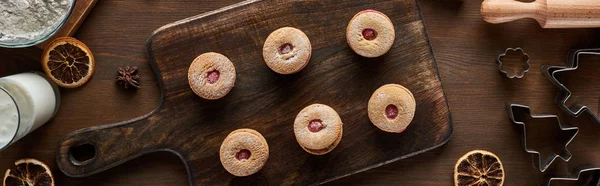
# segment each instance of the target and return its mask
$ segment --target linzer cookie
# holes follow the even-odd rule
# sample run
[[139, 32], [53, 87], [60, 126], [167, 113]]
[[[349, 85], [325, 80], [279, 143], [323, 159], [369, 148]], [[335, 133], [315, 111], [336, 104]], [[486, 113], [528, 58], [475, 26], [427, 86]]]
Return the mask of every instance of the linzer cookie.
[[294, 131], [297, 141], [303, 149], [309, 153], [317, 155], [323, 155], [333, 150], [339, 143], [342, 137], [343, 125], [340, 117], [334, 109], [326, 105], [320, 104], [313, 104], [300, 111], [295, 120], [294, 125]]
[[212, 52], [208, 52], [197, 57], [190, 66], [188, 72], [188, 78], [189, 84], [194, 93], [205, 99], [212, 100], [221, 98], [228, 94], [235, 84], [236, 76], [235, 68], [232, 62], [225, 56], [221, 54]]
[[224, 168], [230, 173], [235, 176], [248, 176], [260, 171], [265, 164], [269, 156], [269, 149], [266, 139], [258, 132], [251, 129], [239, 129], [230, 133], [223, 142], [220, 148], [220, 160]]
[[378, 11], [372, 10], [365, 10], [356, 14], [350, 21], [347, 27], [346, 34], [347, 41], [353, 51], [362, 56], [370, 58], [378, 57], [388, 52], [394, 43], [395, 35], [394, 26], [389, 18], [384, 14]]
[[298, 29], [290, 27], [285, 27], [278, 29], [271, 33], [266, 40], [263, 47], [263, 57], [269, 68], [280, 74], [293, 74], [303, 69], [309, 62], [311, 55], [311, 44], [305, 33]]
[[397, 84], [387, 84], [377, 89], [372, 95], [368, 104], [368, 115], [372, 123], [383, 131], [395, 133], [401, 133], [406, 129], [411, 122], [414, 116], [416, 107], [416, 102], [411, 92], [406, 88]]

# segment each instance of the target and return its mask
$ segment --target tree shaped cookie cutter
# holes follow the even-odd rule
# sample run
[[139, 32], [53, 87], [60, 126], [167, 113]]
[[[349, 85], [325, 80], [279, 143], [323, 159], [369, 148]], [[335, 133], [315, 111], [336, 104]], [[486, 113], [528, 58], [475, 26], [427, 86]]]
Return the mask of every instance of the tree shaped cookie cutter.
[[543, 66], [542, 71], [547, 78], [555, 85], [560, 89], [555, 99], [556, 104], [564, 111], [574, 117], [579, 117], [581, 114], [586, 113], [598, 124], [600, 124], [600, 121], [594, 113], [586, 106], [580, 104], [576, 104], [570, 108], [566, 105], [566, 101], [568, 100], [571, 95], [571, 91], [563, 84], [556, 78], [555, 74], [560, 72], [571, 71], [578, 69], [580, 55], [600, 55], [600, 48], [596, 49], [582, 49], [574, 51], [569, 53], [565, 66]]
[[[514, 124], [520, 125], [523, 129], [523, 133], [521, 142], [526, 152], [532, 154], [536, 155], [537, 161], [534, 161], [534, 165], [538, 168], [540, 172], [544, 172], [554, 161], [555, 159], [560, 157], [563, 161], [567, 162], [571, 159], [572, 155], [567, 148], [568, 144], [572, 141], [579, 131], [580, 128], [565, 124], [561, 124], [561, 123], [557, 115], [537, 115], [531, 113], [530, 107], [523, 105], [512, 103], [507, 103], [508, 113], [509, 117]], [[542, 163], [541, 157], [541, 153], [534, 149], [527, 147], [527, 140], [526, 127], [524, 121], [520, 121], [515, 115], [516, 112], [520, 113], [525, 114], [533, 119], [555, 118], [558, 124], [561, 131], [567, 131], [574, 132], [565, 139], [567, 139], [562, 145], [561, 143], [563, 153], [565, 154], [559, 155], [554, 152], [550, 152], [545, 160]]]
[[[521, 78], [529, 71], [530, 67], [530, 58], [529, 54], [525, 53], [523, 49], [519, 47], [515, 48], [506, 48], [504, 52], [497, 57], [498, 67], [499, 71], [506, 75], [506, 77], [511, 78], [509, 79], [516, 78]], [[526, 57], [526, 63], [527, 67], [523, 70], [513, 75], [514, 74], [509, 74], [508, 72], [504, 70], [502, 66], [503, 66], [502, 58], [507, 55], [508, 51], [512, 51], [517, 52], [515, 51], [520, 51], [522, 55]]]
[[[591, 165], [583, 165], [575, 168], [575, 169], [570, 176], [562, 177], [550, 177], [546, 182], [544, 185], [551, 186], [552, 182], [555, 181], [584, 181], [583, 185], [597, 186], [600, 185], [600, 167], [596, 167]], [[591, 172], [589, 176], [587, 178], [581, 175], [587, 172]]]

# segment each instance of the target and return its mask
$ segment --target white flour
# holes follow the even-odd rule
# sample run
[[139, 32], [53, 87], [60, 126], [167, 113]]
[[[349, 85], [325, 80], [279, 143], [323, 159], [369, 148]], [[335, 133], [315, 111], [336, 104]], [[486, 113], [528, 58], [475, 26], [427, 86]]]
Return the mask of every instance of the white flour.
[[18, 41], [29, 41], [35, 39], [39, 39], [40, 35], [45, 35], [52, 31], [66, 15], [70, 7], [70, 2], [73, 0], [0, 0], [0, 41], [9, 41], [13, 42]]

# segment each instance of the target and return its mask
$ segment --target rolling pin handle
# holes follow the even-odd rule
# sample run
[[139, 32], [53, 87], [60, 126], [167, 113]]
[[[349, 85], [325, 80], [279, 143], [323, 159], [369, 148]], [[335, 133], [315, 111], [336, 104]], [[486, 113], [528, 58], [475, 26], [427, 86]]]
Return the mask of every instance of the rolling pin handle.
[[527, 3], [514, 0], [485, 0], [482, 4], [481, 9], [481, 13], [485, 21], [494, 24], [503, 23], [525, 18], [533, 18], [540, 21], [539, 17], [539, 13], [543, 13], [543, 6], [537, 1]]

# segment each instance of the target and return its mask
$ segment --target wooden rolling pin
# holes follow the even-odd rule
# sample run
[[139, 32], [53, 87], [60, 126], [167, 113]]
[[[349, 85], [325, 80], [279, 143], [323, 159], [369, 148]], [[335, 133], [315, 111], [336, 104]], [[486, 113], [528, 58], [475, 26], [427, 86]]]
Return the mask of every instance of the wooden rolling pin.
[[508, 22], [524, 18], [533, 18], [544, 28], [587, 28], [600, 27], [600, 0], [537, 0], [533, 2], [521, 2], [514, 0], [485, 0], [482, 4], [481, 9], [481, 13], [485, 21], [493, 24]]

